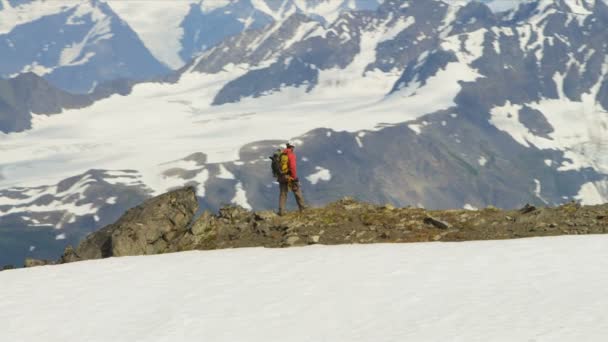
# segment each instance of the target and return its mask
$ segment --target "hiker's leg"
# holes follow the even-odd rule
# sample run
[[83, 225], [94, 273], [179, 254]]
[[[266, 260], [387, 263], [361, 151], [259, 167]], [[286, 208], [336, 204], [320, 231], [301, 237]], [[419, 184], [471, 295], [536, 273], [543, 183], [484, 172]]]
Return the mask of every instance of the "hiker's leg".
[[285, 213], [285, 207], [287, 199], [288, 191], [288, 184], [285, 182], [279, 182], [280, 191], [279, 202], [279, 215], [281, 215]]
[[301, 211], [307, 208], [307, 207], [304, 200], [301, 188], [299, 185], [292, 189], [293, 192], [300, 211]]

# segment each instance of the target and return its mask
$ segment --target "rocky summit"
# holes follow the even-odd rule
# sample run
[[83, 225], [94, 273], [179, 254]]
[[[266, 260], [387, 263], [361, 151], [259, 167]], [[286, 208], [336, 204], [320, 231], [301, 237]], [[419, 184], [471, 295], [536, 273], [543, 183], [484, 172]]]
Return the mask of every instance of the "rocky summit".
[[574, 202], [553, 208], [538, 208], [529, 204], [518, 210], [505, 211], [492, 207], [476, 210], [452, 210], [432, 211], [414, 207], [397, 208], [391, 205], [377, 205], [361, 202], [347, 197], [321, 208], [314, 208], [279, 216], [271, 211], [252, 212], [237, 206], [222, 207], [216, 215], [206, 211], [196, 218], [198, 206], [194, 188], [188, 187], [158, 196], [126, 212], [117, 222], [89, 235], [77, 248], [68, 247], [57, 262], [28, 259], [25, 266], [37, 266], [52, 263], [62, 263], [119, 256], [157, 254], [193, 250], [204, 250], [245, 247], [268, 247], [273, 248], [322, 244], [330, 245], [343, 244], [393, 243], [503, 239], [574, 234], [602, 234], [608, 232], [608, 204], [597, 206], [583, 206]]

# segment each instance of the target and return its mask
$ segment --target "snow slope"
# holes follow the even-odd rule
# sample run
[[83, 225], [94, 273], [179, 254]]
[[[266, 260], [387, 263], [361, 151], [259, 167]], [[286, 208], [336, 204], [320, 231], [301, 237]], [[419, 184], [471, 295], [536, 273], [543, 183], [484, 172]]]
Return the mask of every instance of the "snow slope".
[[565, 237], [483, 242], [332, 246], [322, 246], [282, 249], [248, 249], [189, 252], [156, 256], [115, 258], [64, 265], [0, 272], [0, 340], [7, 341], [233, 341], [522, 341], [603, 341], [608, 333], [608, 318], [604, 313], [608, 303], [608, 236]]

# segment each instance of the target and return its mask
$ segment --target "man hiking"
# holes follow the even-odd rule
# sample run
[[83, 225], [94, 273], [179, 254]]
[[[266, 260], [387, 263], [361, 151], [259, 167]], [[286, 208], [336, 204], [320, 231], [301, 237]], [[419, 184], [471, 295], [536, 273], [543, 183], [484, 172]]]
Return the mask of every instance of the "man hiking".
[[285, 150], [279, 150], [271, 157], [273, 165], [272, 164], [273, 173], [280, 185], [279, 208], [278, 214], [281, 216], [285, 214], [285, 207], [289, 190], [293, 192], [300, 211], [301, 211], [307, 208], [305, 204], [297, 174], [297, 166], [296, 155], [294, 152], [295, 145], [291, 142], [287, 142]]

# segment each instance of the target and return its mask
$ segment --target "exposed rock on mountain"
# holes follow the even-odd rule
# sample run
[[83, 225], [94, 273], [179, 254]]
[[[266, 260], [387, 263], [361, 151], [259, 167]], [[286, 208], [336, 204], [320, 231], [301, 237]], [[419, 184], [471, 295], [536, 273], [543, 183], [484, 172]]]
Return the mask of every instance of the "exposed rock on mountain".
[[491, 207], [475, 211], [463, 210], [429, 211], [418, 208], [396, 208], [391, 205], [378, 206], [346, 198], [322, 208], [309, 209], [302, 213], [293, 213], [280, 217], [271, 212], [252, 212], [236, 206], [222, 208], [216, 216], [205, 211], [198, 219], [193, 220], [197, 205], [193, 188], [185, 188], [156, 197], [129, 211], [117, 222], [89, 235], [76, 249], [68, 248], [59, 262], [68, 262], [117, 256], [154, 254], [189, 250], [246, 247], [284, 247], [315, 244], [332, 244], [400, 242], [448, 241], [499, 239], [570, 234], [589, 234], [608, 233], [608, 205], [587, 207], [572, 203], [553, 208], [535, 208], [528, 205], [525, 210], [504, 211]]
[[93, 97], [86, 95], [73, 95], [57, 89], [49, 84], [47, 81], [32, 73], [25, 73], [13, 79], [5, 80], [0, 80], [0, 132], [6, 133], [15, 131], [18, 132], [31, 128], [31, 114], [59, 114], [63, 109], [84, 107], [93, 104]]
[[170, 242], [186, 231], [198, 208], [194, 188], [187, 188], [182, 190], [171, 192], [149, 200], [142, 205], [129, 210], [115, 223], [108, 226], [89, 236], [74, 250], [68, 252], [62, 258], [63, 262], [75, 261], [85, 259], [95, 259], [113, 256], [156, 254], [166, 251]]
[[64, 110], [81, 108], [89, 106], [96, 101], [115, 94], [128, 95], [136, 82], [128, 80], [114, 80], [99, 84], [91, 94], [73, 94], [63, 91], [52, 85], [45, 79], [31, 72], [28, 72], [7, 80], [0, 79], [0, 132], [6, 133], [23, 131], [31, 128], [32, 115], [49, 115], [60, 114]]

